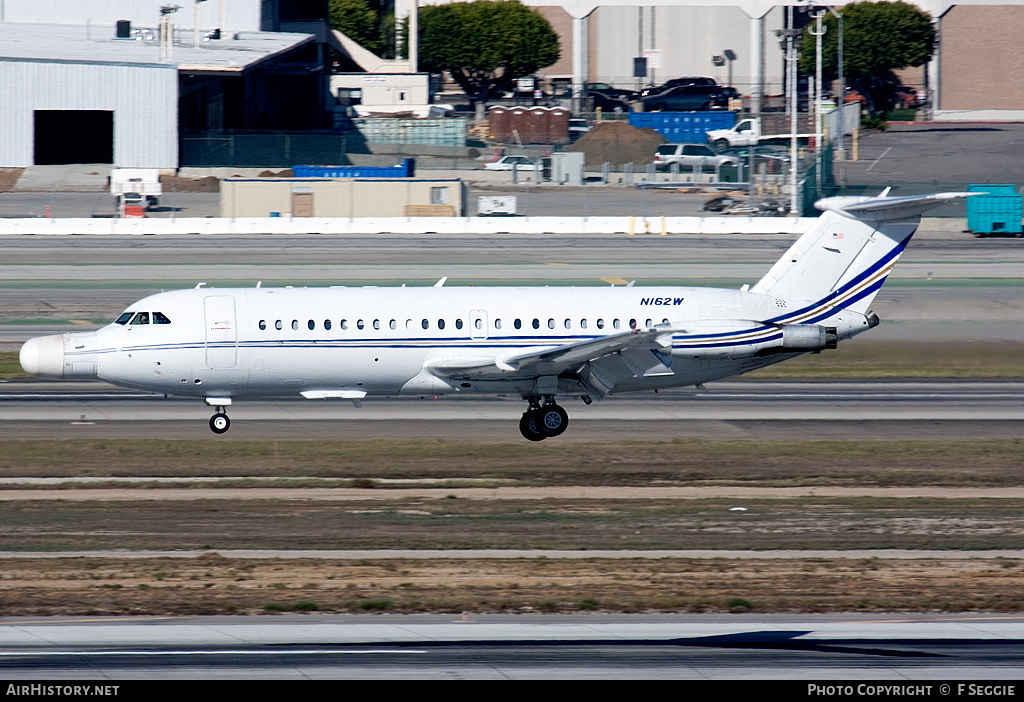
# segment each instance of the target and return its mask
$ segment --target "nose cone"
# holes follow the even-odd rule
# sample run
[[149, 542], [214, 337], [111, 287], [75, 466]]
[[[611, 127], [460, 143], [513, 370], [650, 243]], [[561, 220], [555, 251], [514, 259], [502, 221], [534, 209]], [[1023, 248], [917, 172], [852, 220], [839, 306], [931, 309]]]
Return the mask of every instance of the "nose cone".
[[22, 346], [19, 357], [22, 368], [28, 373], [34, 376], [59, 379], [64, 377], [64, 335], [50, 335], [30, 339]]

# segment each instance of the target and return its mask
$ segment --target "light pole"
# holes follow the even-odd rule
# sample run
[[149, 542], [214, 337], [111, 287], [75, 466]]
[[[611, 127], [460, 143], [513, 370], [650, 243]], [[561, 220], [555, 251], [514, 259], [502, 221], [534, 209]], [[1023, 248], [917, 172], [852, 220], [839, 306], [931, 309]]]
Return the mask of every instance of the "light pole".
[[797, 104], [798, 100], [797, 79], [797, 68], [796, 64], [798, 59], [795, 48], [795, 43], [800, 31], [793, 28], [793, 8], [790, 4], [786, 6], [786, 21], [785, 28], [777, 33], [784, 36], [786, 75], [786, 83], [787, 105], [790, 116], [790, 166], [789, 179], [790, 201], [790, 216], [798, 216], [797, 177], [798, 164], [797, 159]]
[[[839, 120], [841, 133], [838, 142], [838, 147], [836, 151], [836, 160], [845, 160], [845, 87], [844, 62], [843, 15], [830, 5], [823, 5], [823, 7], [835, 17], [838, 23], [837, 52], [838, 96], [836, 101], [840, 116]], [[821, 55], [821, 45], [819, 40], [818, 50], [819, 72], [819, 83], [821, 80], [820, 69]], [[818, 30], [824, 32], [828, 27], [822, 28], [818, 18]], [[820, 16], [824, 16], [823, 9]]]
[[195, 0], [194, 4], [193, 31], [193, 48], [198, 48], [200, 44], [199, 11], [199, 4], [206, 0]]
[[168, 60], [172, 57], [173, 41], [173, 27], [169, 16], [181, 8], [177, 5], [165, 5], [160, 7], [160, 61]]
[[[821, 24], [826, 11], [822, 10], [812, 15], [816, 21], [816, 29], [809, 32], [816, 38], [816, 74], [814, 95], [815, 103], [814, 113], [815, 117], [815, 125], [814, 129], [816, 164], [816, 196], [821, 197], [821, 187], [822, 179], [821, 175], [822, 161], [821, 155], [822, 147], [822, 116], [821, 112], [822, 88], [822, 37], [828, 29]], [[842, 113], [840, 109], [840, 121], [842, 118]]]

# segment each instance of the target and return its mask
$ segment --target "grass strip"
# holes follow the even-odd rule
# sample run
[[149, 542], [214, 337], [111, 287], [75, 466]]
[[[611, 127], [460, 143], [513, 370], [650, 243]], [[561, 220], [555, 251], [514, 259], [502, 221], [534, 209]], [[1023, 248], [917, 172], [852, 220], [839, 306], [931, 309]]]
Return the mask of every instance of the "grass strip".
[[123, 477], [144, 480], [148, 477], [255, 477], [363, 480], [372, 489], [389, 489], [380, 479], [512, 480], [519, 485], [546, 486], [608, 485], [637, 486], [680, 485], [737, 485], [771, 487], [806, 486], [895, 486], [1012, 487], [1024, 485], [1024, 439], [890, 440], [740, 440], [678, 439], [659, 441], [550, 442], [538, 445], [506, 440], [386, 439], [256, 441], [213, 439], [196, 440], [118, 439], [0, 440], [0, 477]]

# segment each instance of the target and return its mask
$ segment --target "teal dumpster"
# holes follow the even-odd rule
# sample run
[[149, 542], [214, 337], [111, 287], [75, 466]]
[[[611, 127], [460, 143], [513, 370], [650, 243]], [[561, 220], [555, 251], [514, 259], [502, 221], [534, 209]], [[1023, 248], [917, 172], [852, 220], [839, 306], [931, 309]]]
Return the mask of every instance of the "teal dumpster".
[[996, 234], [1001, 235], [1020, 235], [1022, 231], [1022, 218], [1024, 218], [1024, 197], [1016, 192], [1015, 186], [1002, 184], [972, 184], [967, 187], [970, 192], [984, 193], [966, 198], [967, 222], [968, 229], [978, 235]]

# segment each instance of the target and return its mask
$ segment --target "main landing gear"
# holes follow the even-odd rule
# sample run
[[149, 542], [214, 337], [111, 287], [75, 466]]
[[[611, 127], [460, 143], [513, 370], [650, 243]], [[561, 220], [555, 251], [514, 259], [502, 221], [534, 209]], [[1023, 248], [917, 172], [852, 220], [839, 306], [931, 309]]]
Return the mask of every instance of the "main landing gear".
[[545, 403], [542, 407], [537, 398], [528, 398], [530, 405], [529, 409], [524, 413], [520, 421], [520, 431], [525, 438], [531, 441], [539, 441], [562, 434], [566, 429], [569, 421], [567, 412], [554, 402], [553, 398], [545, 397]]
[[210, 419], [209, 424], [212, 431], [217, 434], [222, 434], [228, 431], [230, 427], [230, 420], [225, 412], [223, 406], [218, 406], [216, 409], [216, 413]]

